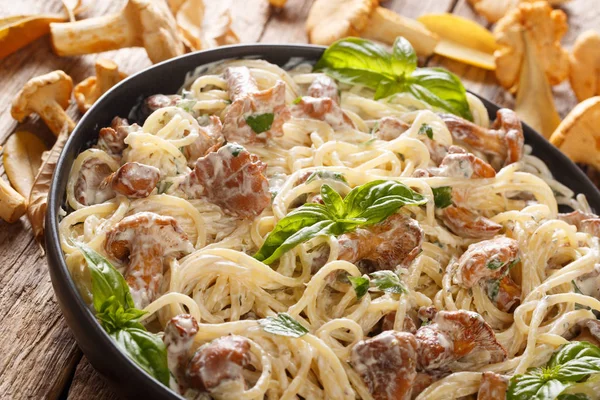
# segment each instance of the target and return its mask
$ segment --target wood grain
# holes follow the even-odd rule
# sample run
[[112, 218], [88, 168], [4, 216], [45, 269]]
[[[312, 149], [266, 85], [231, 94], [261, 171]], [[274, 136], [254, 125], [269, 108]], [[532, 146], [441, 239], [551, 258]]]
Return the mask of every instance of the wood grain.
[[[118, 399], [78, 349], [61, 315], [53, 294], [45, 262], [33, 240], [27, 220], [23, 219], [18, 223], [10, 225], [0, 221], [0, 366], [0, 399], [55, 399], [62, 393], [67, 393], [70, 400]], [[1, 145], [18, 126], [38, 134], [49, 146], [55, 138], [37, 118], [31, 118], [20, 126], [10, 116], [10, 104], [14, 95], [31, 77], [57, 69], [64, 69], [77, 83], [93, 73], [93, 64], [98, 55], [60, 58], [52, 53], [48, 37], [44, 37], [0, 61], [0, 139]], [[286, 43], [306, 43], [304, 22], [313, 0], [290, 0], [282, 10], [272, 10], [266, 0], [230, 0], [234, 27], [243, 42]], [[432, 57], [427, 64], [444, 66], [462, 77], [466, 87], [483, 96], [504, 106], [513, 105], [513, 98], [498, 86], [492, 73], [439, 57]], [[485, 24], [485, 20], [475, 14], [465, 0], [389, 0], [380, 4], [413, 19], [425, 13], [452, 12]], [[593, 0], [575, 0], [563, 7], [569, 17], [570, 29], [564, 39], [564, 43], [568, 48], [582, 31], [595, 28], [600, 20], [600, 10]], [[61, 0], [18, 0], [0, 3], [0, 17], [17, 14], [49, 12], [62, 12]], [[136, 48], [104, 53], [100, 56], [114, 59], [125, 73], [134, 73], [150, 65], [144, 49]], [[81, 17], [90, 17], [116, 12], [124, 5], [125, 1], [99, 1], [83, 0], [88, 9]], [[554, 88], [557, 107], [563, 116], [577, 103], [567, 82]], [[80, 118], [73, 104], [68, 111], [73, 119]], [[5, 173], [0, 165], [0, 175]]]

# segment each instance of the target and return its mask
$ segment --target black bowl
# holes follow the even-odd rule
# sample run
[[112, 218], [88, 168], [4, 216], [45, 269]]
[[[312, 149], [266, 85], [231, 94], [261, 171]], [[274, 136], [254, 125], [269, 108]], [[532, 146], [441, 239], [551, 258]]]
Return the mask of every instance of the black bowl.
[[[282, 66], [300, 59], [316, 61], [324, 51], [324, 47], [305, 45], [239, 45], [188, 54], [151, 67], [128, 78], [107, 92], [83, 117], [69, 139], [59, 159], [50, 190], [46, 220], [46, 242], [47, 256], [53, 287], [64, 316], [79, 345], [94, 367], [104, 375], [121, 395], [132, 398], [161, 399], [183, 399], [150, 376], [119, 350], [95, 319], [94, 314], [81, 298], [69, 273], [60, 247], [58, 225], [60, 208], [65, 202], [66, 185], [72, 164], [77, 155], [97, 139], [99, 129], [109, 125], [114, 116], [126, 117], [140, 97], [158, 93], [169, 94], [174, 93], [184, 85], [186, 75], [198, 67], [210, 63], [227, 59], [247, 57], [263, 59]], [[526, 143], [532, 145], [534, 154], [546, 163], [556, 178], [575, 192], [585, 194], [592, 208], [600, 211], [600, 193], [581, 170], [564, 155], [528, 126], [524, 126]], [[499, 107], [482, 98], [492, 119]]]

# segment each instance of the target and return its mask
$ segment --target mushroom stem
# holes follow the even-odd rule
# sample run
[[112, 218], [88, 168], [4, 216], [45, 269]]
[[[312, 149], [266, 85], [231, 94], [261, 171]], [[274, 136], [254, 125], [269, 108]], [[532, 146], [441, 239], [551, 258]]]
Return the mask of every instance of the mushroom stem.
[[75, 123], [68, 115], [64, 109], [56, 102], [52, 102], [45, 105], [43, 109], [35, 111], [44, 121], [48, 127], [54, 134], [58, 136], [63, 128], [63, 127], [66, 122], [70, 133], [74, 129]]
[[0, 178], [0, 218], [10, 223], [17, 221], [26, 211], [27, 207], [25, 198], [13, 189], [4, 179]]
[[554, 103], [550, 84], [543, 68], [539, 63], [533, 39], [528, 31], [522, 31], [524, 46], [524, 59], [520, 74], [519, 83], [516, 99], [515, 111], [520, 118], [545, 137], [549, 138], [560, 123], [561, 120]]
[[371, 15], [365, 29], [361, 34], [362, 37], [383, 42], [391, 45], [398, 36], [404, 36], [413, 46], [418, 55], [425, 56], [432, 55], [439, 40], [437, 36], [425, 28], [423, 24], [415, 20], [404, 17], [388, 9], [381, 7], [377, 7]]
[[119, 72], [117, 64], [110, 60], [104, 59], [98, 59], [95, 66], [97, 80], [96, 83], [96, 92], [98, 93], [98, 97], [103, 94], [123, 79]]
[[55, 53], [60, 56], [67, 56], [87, 54], [114, 50], [126, 47], [141, 46], [142, 42], [140, 38], [135, 33], [128, 17], [127, 6], [122, 13], [81, 20], [81, 21], [66, 23], [54, 23], [50, 24], [52, 43]]

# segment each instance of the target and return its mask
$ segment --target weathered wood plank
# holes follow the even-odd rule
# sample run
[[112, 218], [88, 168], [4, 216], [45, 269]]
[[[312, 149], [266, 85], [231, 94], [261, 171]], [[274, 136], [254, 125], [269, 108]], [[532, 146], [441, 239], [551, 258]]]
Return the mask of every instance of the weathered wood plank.
[[74, 378], [69, 391], [67, 399], [70, 400], [117, 400], [121, 398], [110, 387], [101, 375], [94, 369], [85, 356], [84, 356], [77, 366]]
[[306, 43], [308, 39], [305, 30], [305, 22], [314, 0], [289, 0], [286, 5], [282, 9], [274, 11], [265, 26], [264, 32], [260, 39], [260, 42], [267, 43]]

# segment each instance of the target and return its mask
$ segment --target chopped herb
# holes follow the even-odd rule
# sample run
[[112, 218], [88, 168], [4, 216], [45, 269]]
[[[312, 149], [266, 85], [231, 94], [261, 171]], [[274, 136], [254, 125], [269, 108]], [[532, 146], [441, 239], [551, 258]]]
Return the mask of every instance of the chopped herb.
[[487, 294], [489, 298], [493, 301], [496, 301], [499, 292], [500, 284], [500, 280], [496, 279], [494, 280], [488, 280], [487, 283]]
[[299, 96], [293, 100], [292, 104], [295, 104], [293, 105], [299, 104], [302, 100], [303, 97], [301, 96]]
[[262, 114], [256, 114], [247, 116], [245, 119], [246, 122], [255, 133], [259, 134], [268, 131], [271, 127], [274, 120], [274, 113], [264, 113]]
[[[582, 305], [578, 303], [575, 303], [574, 308], [577, 310], [581, 309], [585, 309], [590, 310], [591, 308], [587, 306]], [[579, 288], [574, 280], [571, 281], [574, 289], [574, 292], [579, 294], [583, 294]]]
[[356, 277], [348, 276], [349, 281], [356, 293], [357, 298], [360, 299], [366, 294], [369, 288], [370, 282], [370, 280], [366, 277]]
[[387, 293], [400, 294], [408, 292], [397, 274], [391, 271], [377, 271], [370, 274], [372, 281], [371, 281], [376, 288], [383, 291]]
[[442, 209], [447, 207], [453, 204], [452, 199], [452, 188], [448, 186], [443, 186], [445, 187], [432, 188], [434, 199], [435, 206]]
[[228, 147], [234, 157], [237, 157], [240, 153], [244, 151], [245, 149], [244, 147], [235, 143], [228, 143], [226, 146]]
[[309, 332], [306, 328], [287, 313], [278, 313], [276, 317], [269, 317], [259, 320], [259, 324], [265, 332], [271, 333], [277, 335], [298, 338], [303, 336]]
[[379, 126], [380, 122], [379, 119], [373, 126], [371, 130], [370, 131], [371, 134], [373, 134], [379, 130]]
[[319, 170], [313, 172], [307, 179], [304, 184], [307, 184], [317, 179], [317, 178], [325, 180], [329, 179], [330, 180], [334, 180], [342, 182], [348, 184], [347, 180], [342, 173], [331, 171], [323, 170]]
[[487, 268], [492, 270], [496, 270], [506, 265], [506, 263], [496, 259], [492, 259], [486, 264]]
[[376, 138], [373, 138], [359, 144], [359, 146], [364, 147], [368, 147], [376, 141]]
[[163, 194], [167, 192], [168, 190], [174, 183], [173, 181], [162, 181], [158, 183], [157, 187], [158, 191], [158, 194]]
[[418, 134], [426, 134], [429, 139], [433, 139], [433, 130], [429, 124], [423, 123], [419, 129]]
[[191, 100], [181, 100], [176, 103], [176, 106], [180, 108], [181, 108], [187, 112], [191, 112], [193, 111], [193, 107], [196, 105], [197, 101], [195, 100], [189, 99]]

